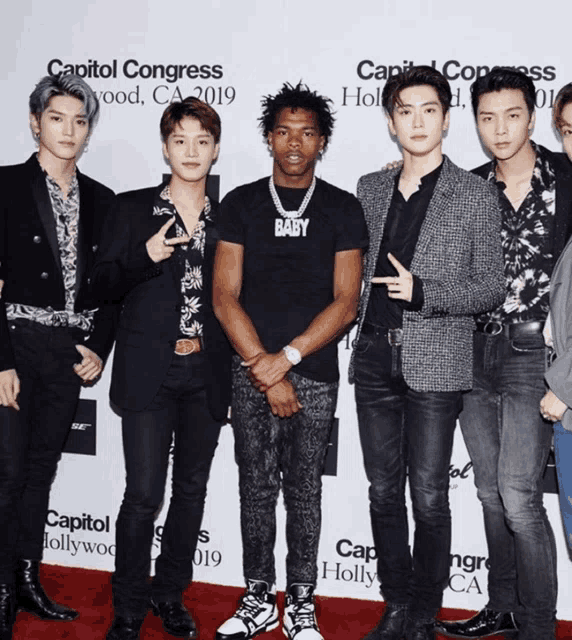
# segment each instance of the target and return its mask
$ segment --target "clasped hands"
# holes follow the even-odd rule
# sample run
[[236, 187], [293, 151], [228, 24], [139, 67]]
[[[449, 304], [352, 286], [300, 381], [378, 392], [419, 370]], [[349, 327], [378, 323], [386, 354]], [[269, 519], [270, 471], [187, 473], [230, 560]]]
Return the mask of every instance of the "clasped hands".
[[241, 363], [245, 367], [249, 369], [248, 375], [254, 387], [259, 391], [265, 394], [273, 414], [282, 418], [289, 417], [300, 410], [302, 406], [298, 399], [293, 385], [285, 376], [292, 366], [286, 357], [283, 351], [274, 354], [260, 353]]

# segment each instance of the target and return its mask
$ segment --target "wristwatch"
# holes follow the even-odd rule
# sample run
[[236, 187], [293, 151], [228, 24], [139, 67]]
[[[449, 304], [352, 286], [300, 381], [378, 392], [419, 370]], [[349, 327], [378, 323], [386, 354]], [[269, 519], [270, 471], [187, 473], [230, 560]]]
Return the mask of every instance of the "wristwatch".
[[300, 363], [302, 359], [302, 357], [299, 350], [289, 345], [282, 348], [288, 361], [294, 366]]

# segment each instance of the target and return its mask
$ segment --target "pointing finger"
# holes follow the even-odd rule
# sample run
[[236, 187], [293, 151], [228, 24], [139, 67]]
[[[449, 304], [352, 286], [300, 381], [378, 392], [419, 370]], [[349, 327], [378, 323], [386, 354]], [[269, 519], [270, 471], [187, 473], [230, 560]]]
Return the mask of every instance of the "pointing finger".
[[175, 221], [175, 217], [171, 216], [169, 220], [161, 227], [158, 233], [164, 235], [165, 235], [167, 231], [172, 225]]
[[164, 240], [164, 244], [169, 246], [170, 245], [185, 244], [190, 242], [190, 238], [187, 234], [182, 236], [166, 239]]
[[388, 253], [388, 258], [389, 260], [396, 269], [399, 275], [404, 275], [408, 273], [408, 271], [391, 253]]

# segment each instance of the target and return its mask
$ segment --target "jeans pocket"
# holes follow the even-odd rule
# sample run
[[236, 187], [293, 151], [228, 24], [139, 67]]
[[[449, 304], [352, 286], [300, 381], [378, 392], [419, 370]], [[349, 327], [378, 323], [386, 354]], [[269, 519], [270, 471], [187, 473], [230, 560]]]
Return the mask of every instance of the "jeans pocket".
[[355, 346], [355, 356], [363, 355], [367, 352], [373, 342], [374, 336], [370, 335], [365, 335], [362, 333], [360, 337]]
[[545, 342], [542, 334], [533, 334], [533, 335], [517, 337], [512, 339], [511, 344], [514, 351], [519, 352], [536, 352], [545, 349]]

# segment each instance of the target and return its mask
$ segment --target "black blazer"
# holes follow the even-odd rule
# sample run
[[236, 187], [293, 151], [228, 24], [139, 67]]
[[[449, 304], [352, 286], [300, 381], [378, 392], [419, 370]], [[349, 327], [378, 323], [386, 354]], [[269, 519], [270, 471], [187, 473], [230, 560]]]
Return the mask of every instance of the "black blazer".
[[[0, 207], [0, 277], [4, 282], [0, 304], [0, 370], [15, 368], [4, 303], [18, 303], [57, 310], [65, 309], [65, 294], [55, 220], [44, 174], [34, 153], [24, 164], [0, 167], [0, 192], [2, 196]], [[112, 190], [77, 171], [80, 196], [79, 229], [77, 259], [77, 277], [75, 311], [91, 310], [99, 306], [92, 296], [88, 275], [93, 265], [107, 211], [111, 208], [114, 198]], [[96, 313], [93, 331], [84, 344], [105, 360], [113, 344], [113, 309], [105, 308]]]
[[[572, 166], [566, 154], [553, 152], [538, 144], [537, 145], [548, 158], [555, 171], [556, 187], [556, 203], [552, 245], [552, 266], [553, 268], [572, 233]], [[474, 169], [473, 173], [487, 179], [494, 162], [489, 162]]]
[[[108, 222], [92, 276], [93, 291], [105, 303], [121, 303], [122, 307], [117, 333], [110, 394], [112, 402], [122, 409], [142, 410], [150, 403], [164, 379], [173, 356], [175, 342], [177, 338], [182, 300], [180, 281], [174, 261], [169, 259], [157, 264], [149, 258], [145, 245], [146, 241], [160, 229], [168, 219], [165, 215], [153, 215], [153, 208], [157, 194], [164, 188], [163, 184], [156, 187], [120, 194]], [[212, 281], [214, 256], [218, 237], [214, 222], [207, 221], [203, 270], [204, 292], [208, 302], [204, 315], [205, 382], [210, 412], [215, 419], [222, 420], [226, 417], [230, 399], [230, 369], [231, 347], [212, 310]], [[211, 218], [216, 219], [216, 207], [213, 202]], [[167, 234], [170, 238], [176, 234], [172, 226]]]

